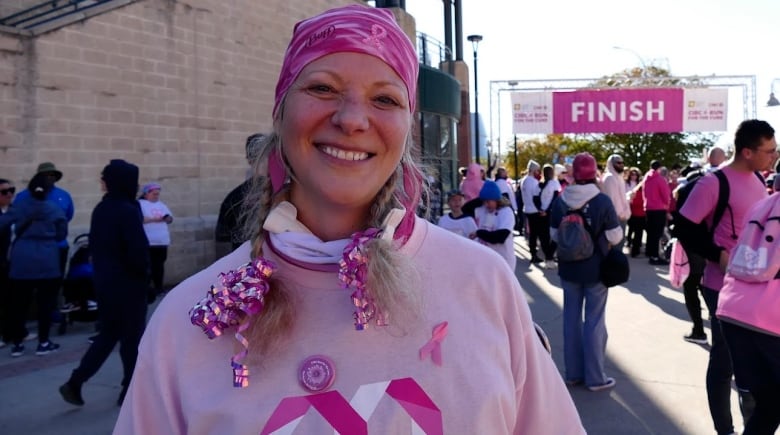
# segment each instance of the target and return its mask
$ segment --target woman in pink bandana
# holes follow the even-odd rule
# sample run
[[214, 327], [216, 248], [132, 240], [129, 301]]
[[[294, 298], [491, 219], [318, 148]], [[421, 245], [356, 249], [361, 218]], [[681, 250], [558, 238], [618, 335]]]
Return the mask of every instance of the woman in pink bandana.
[[514, 274], [494, 251], [435, 226], [413, 215], [423, 190], [422, 173], [412, 158], [412, 130], [418, 68], [414, 47], [387, 10], [354, 5], [328, 11], [297, 24], [283, 62], [274, 105], [274, 130], [262, 147], [255, 172], [268, 176], [257, 178], [248, 207], [254, 232], [252, 240], [172, 290], [157, 309], [140, 347], [137, 369], [115, 428], [115, 433], [354, 433], [358, 434], [525, 433], [581, 434], [585, 432], [558, 371], [536, 336], [528, 305]]

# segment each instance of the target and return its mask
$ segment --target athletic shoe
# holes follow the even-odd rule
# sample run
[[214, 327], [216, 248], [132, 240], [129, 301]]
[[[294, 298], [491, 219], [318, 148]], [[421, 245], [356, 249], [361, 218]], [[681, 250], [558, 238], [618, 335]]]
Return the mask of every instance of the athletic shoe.
[[696, 333], [697, 332], [692, 332], [691, 334], [684, 336], [684, 340], [690, 342], [698, 344], [708, 344], [708, 338], [706, 334], [707, 333], [702, 332]]
[[586, 387], [591, 391], [594, 392], [610, 389], [614, 387], [616, 383], [615, 379], [613, 378], [607, 378], [607, 381], [603, 384], [591, 386]]
[[88, 311], [95, 311], [98, 309], [98, 305], [96, 301], [90, 300], [89, 301], [88, 299], [87, 304]]
[[29, 341], [34, 340], [38, 338], [38, 334], [34, 332], [32, 333], [28, 333], [24, 339], [24, 341]]
[[69, 403], [80, 406], [83, 406], [85, 403], [82, 397], [80, 387], [75, 387], [69, 382], [68, 382], [59, 387], [59, 391], [64, 400]]
[[51, 352], [58, 350], [61, 346], [48, 340], [47, 342], [39, 344], [36, 351], [36, 355], [40, 356], [49, 354]]
[[15, 345], [12, 347], [11, 354], [12, 357], [19, 357], [23, 355], [24, 351], [25, 350], [24, 345], [20, 344], [21, 345]]
[[548, 260], [543, 263], [543, 268], [548, 269], [554, 269], [558, 266], [556, 262], [552, 260]]
[[65, 303], [60, 310], [61, 313], [69, 313], [71, 312], [80, 310], [80, 307], [72, 303]]

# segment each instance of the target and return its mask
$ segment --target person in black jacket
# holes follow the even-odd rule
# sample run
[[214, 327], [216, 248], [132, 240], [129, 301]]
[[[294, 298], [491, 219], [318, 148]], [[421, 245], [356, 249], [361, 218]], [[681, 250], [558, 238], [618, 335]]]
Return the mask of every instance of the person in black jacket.
[[98, 300], [100, 331], [67, 382], [61, 386], [59, 390], [65, 401], [78, 405], [84, 404], [81, 392], [82, 385], [96, 373], [110, 354], [118, 341], [124, 374], [118, 404], [122, 403], [136, 363], [138, 345], [145, 329], [147, 309], [147, 296], [150, 277], [149, 243], [143, 228], [143, 219], [139, 205], [135, 198], [138, 190], [139, 171], [138, 167], [123, 160], [112, 160], [102, 172], [102, 180], [106, 193], [92, 213], [89, 240], [94, 272], [94, 282]]
[[[218, 258], [223, 256], [236, 249], [245, 241], [249, 239], [245, 229], [245, 222], [243, 214], [243, 202], [252, 185], [251, 171], [246, 180], [231, 191], [224, 199], [221, 205], [215, 229], [216, 253]], [[245, 146], [247, 163], [252, 167], [257, 156], [257, 151], [260, 145], [267, 135], [260, 132], [247, 137]]]

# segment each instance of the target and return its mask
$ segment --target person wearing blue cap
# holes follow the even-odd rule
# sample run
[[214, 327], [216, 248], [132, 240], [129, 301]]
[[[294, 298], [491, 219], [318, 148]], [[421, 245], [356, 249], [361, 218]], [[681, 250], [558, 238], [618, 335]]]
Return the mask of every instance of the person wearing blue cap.
[[506, 261], [513, 272], [516, 265], [512, 233], [514, 225], [514, 214], [508, 200], [502, 195], [499, 186], [493, 181], [485, 180], [478, 197], [483, 201], [483, 205], [475, 209], [475, 218], [478, 228], [470, 237], [498, 252]]

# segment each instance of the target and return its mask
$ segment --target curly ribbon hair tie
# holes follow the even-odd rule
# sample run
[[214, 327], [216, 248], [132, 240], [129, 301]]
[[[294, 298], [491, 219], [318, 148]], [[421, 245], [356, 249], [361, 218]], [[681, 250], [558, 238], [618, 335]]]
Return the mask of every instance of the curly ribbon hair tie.
[[363, 330], [367, 328], [369, 321], [375, 318], [377, 325], [382, 326], [387, 324], [385, 316], [379, 311], [367, 289], [368, 262], [369, 260], [366, 245], [370, 240], [381, 236], [381, 231], [375, 228], [371, 228], [363, 232], [357, 232], [352, 235], [350, 243], [345, 247], [342, 258], [339, 263], [339, 279], [344, 289], [354, 288], [351, 298], [355, 307], [354, 317], [356, 330]]
[[240, 362], [248, 353], [249, 343], [241, 333], [247, 329], [249, 324], [249, 317], [261, 312], [264, 306], [264, 298], [269, 290], [269, 280], [276, 267], [273, 263], [263, 258], [258, 258], [234, 270], [219, 274], [220, 286], [211, 286], [206, 296], [190, 310], [190, 319], [193, 325], [200, 327], [209, 338], [213, 339], [222, 335], [225, 330], [234, 326], [238, 326], [235, 336], [244, 349], [231, 358], [231, 365], [234, 376], [234, 387], [241, 388], [248, 386], [249, 371], [248, 367]]

